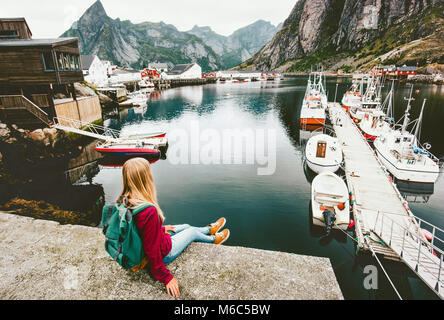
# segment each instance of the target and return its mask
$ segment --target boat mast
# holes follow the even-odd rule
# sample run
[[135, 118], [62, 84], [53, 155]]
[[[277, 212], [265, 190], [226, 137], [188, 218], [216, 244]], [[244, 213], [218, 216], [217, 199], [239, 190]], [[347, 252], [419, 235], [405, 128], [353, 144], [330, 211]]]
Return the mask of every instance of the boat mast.
[[420, 140], [421, 129], [422, 123], [423, 115], [427, 99], [424, 99], [424, 100], [420, 115], [416, 124], [415, 137], [416, 137], [419, 142]]
[[413, 85], [412, 85], [410, 93], [410, 97], [408, 99], [404, 98], [406, 100], [408, 100], [408, 103], [404, 118], [404, 122], [402, 128], [402, 134], [405, 134], [407, 130], [407, 129], [410, 119], [409, 119], [411, 107], [411, 101], [413, 101], [416, 99], [412, 98], [413, 90]]
[[395, 82], [394, 78], [392, 81], [392, 85], [391, 89], [387, 98], [388, 100], [388, 105], [386, 115], [387, 118], [394, 118], [393, 106], [394, 90], [394, 80]]

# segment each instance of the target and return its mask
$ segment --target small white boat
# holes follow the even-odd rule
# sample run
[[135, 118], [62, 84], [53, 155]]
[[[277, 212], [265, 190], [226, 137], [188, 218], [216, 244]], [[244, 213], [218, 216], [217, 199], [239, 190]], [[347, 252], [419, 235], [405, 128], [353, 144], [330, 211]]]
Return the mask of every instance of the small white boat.
[[414, 133], [407, 130], [410, 120], [411, 100], [412, 102], [413, 85], [412, 87], [401, 130], [392, 130], [384, 132], [375, 140], [374, 145], [379, 159], [393, 176], [398, 180], [405, 181], [434, 184], [437, 180], [440, 174], [439, 159], [427, 150], [432, 146], [422, 146], [419, 140], [423, 116], [426, 100], [424, 100], [420, 115], [412, 130], [415, 129]]
[[324, 172], [314, 178], [312, 185], [312, 195], [311, 204], [312, 208], [313, 224], [322, 227], [326, 227], [328, 232], [332, 229], [337, 229], [346, 230], [350, 222], [350, 207], [348, 199], [349, 191], [344, 181], [339, 177], [333, 173], [329, 172]]
[[312, 171], [318, 174], [325, 172], [330, 172], [334, 173], [339, 169], [343, 159], [342, 149], [338, 140], [338, 139], [325, 134], [322, 134], [313, 136], [309, 139], [306, 145], [305, 152], [307, 164]]

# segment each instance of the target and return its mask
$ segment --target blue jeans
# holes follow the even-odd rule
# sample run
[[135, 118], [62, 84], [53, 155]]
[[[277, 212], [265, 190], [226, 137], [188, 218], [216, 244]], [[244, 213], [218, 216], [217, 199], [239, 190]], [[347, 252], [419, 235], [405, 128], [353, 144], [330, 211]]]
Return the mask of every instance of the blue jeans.
[[193, 242], [214, 243], [215, 239], [215, 236], [211, 236], [209, 235], [211, 228], [210, 226], [201, 228], [192, 227], [186, 224], [182, 225], [174, 226], [176, 232], [171, 236], [172, 244], [172, 248], [170, 252], [163, 260], [164, 264], [167, 265], [173, 262], [177, 258], [178, 258], [183, 251]]

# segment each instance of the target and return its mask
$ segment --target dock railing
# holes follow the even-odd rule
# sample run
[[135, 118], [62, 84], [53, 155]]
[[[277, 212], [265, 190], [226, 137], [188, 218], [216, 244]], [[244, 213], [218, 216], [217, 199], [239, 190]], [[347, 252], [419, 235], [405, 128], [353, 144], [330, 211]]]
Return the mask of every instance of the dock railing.
[[79, 134], [92, 137], [97, 139], [101, 139], [107, 141], [117, 141], [120, 136], [120, 131], [113, 129], [97, 125], [93, 123], [81, 121], [73, 119], [66, 118], [60, 117], [55, 117], [53, 121], [54, 121], [54, 127], [61, 130], [68, 131]]
[[[407, 226], [402, 225], [391, 218], [386, 214], [379, 211], [372, 232], [379, 236], [392, 250], [396, 252], [405, 263], [433, 290], [439, 295], [441, 299], [444, 297], [444, 280], [442, 280], [444, 252], [438, 245], [443, 246], [444, 242], [442, 238], [438, 237], [437, 233], [444, 234], [444, 230], [437, 227], [417, 217], [406, 217], [407, 221]], [[431, 239], [427, 240], [421, 227], [425, 225], [432, 230], [431, 235]]]
[[25, 109], [36, 117], [41, 121], [47, 125], [50, 125], [51, 121], [47, 113], [38, 106], [24, 96], [22, 95], [0, 95], [1, 105], [6, 109]]

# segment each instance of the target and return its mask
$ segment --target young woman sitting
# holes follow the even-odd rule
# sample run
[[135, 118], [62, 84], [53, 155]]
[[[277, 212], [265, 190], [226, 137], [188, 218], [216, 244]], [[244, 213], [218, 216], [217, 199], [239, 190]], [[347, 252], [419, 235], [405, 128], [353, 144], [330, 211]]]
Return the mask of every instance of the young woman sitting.
[[198, 228], [186, 224], [175, 226], [162, 226], [165, 219], [164, 215], [158, 204], [156, 190], [150, 165], [148, 161], [142, 158], [135, 158], [126, 162], [123, 167], [123, 190], [120, 196], [120, 199], [126, 198], [130, 206], [135, 207], [145, 204], [153, 205], [139, 214], [134, 218], [143, 242], [144, 250], [147, 256], [152, 275], [159, 281], [165, 285], [169, 296], [178, 297], [180, 293], [178, 281], [174, 278], [166, 266], [172, 262], [193, 242], [213, 243], [219, 245], [227, 241], [231, 232], [227, 229], [220, 231], [226, 225], [226, 219], [222, 218], [206, 227]]

